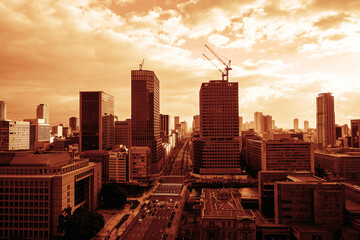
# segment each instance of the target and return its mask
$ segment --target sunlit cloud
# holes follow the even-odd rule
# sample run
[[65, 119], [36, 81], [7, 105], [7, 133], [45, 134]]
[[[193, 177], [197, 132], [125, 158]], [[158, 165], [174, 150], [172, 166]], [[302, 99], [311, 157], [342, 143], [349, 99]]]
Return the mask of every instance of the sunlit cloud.
[[[0, 62], [0, 77], [1, 97], [8, 105], [9, 118], [28, 118], [33, 116], [37, 104], [46, 103], [50, 106], [52, 123], [67, 123], [67, 118], [78, 115], [78, 95], [80, 90], [103, 90], [115, 96], [115, 112], [121, 119], [130, 118], [130, 69], [137, 69], [140, 62], [145, 59], [144, 69], [154, 70], [160, 79], [161, 112], [165, 114], [187, 116], [198, 114], [198, 96], [201, 83], [213, 79], [221, 79], [221, 73], [201, 56], [205, 50], [204, 44], [209, 44], [216, 53], [227, 61], [231, 59], [233, 69], [230, 73], [230, 81], [238, 81], [240, 86], [240, 111], [246, 121], [253, 120], [253, 112], [262, 111], [273, 116], [280, 126], [289, 127], [291, 123], [290, 119], [297, 117], [309, 120], [314, 127], [315, 98], [319, 92], [330, 91], [335, 97], [337, 115], [336, 120], [340, 123], [347, 123], [360, 114], [355, 105], [360, 91], [360, 71], [357, 63], [360, 62], [360, 2], [356, 0], [339, 1], [335, 0], [262, 0], [228, 1], [206, 0], [156, 1], [121, 0], [103, 0], [15, 1], [8, 0], [0, 2]], [[219, 67], [223, 68], [221, 63], [211, 56]]]

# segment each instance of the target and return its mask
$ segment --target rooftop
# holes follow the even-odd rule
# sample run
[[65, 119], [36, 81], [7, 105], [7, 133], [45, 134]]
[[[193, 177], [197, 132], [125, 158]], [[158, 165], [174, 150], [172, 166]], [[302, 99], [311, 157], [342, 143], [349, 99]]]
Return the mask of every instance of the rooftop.
[[203, 189], [202, 197], [204, 202], [204, 205], [202, 214], [204, 218], [211, 218], [215, 217], [226, 218], [236, 218], [241, 219], [248, 218], [255, 219], [255, 216], [251, 210], [243, 209], [241, 202], [241, 194], [238, 189], [228, 189], [222, 188], [224, 189]]
[[68, 152], [51, 152], [35, 153], [27, 151], [28, 152], [0, 152], [0, 166], [50, 166], [54, 167], [61, 166], [68, 164], [72, 159]]

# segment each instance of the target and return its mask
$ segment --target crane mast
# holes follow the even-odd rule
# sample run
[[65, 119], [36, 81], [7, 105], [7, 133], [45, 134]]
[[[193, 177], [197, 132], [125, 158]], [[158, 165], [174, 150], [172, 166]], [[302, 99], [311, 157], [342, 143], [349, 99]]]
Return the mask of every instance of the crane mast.
[[139, 70], [143, 70], [142, 69], [144, 63], [144, 59], [143, 59], [141, 64], [139, 64]]

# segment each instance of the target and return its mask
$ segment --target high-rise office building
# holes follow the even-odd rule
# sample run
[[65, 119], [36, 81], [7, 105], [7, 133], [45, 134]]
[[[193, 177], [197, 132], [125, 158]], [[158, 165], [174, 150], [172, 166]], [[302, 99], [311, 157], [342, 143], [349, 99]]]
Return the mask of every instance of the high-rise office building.
[[93, 150], [108, 150], [114, 148], [114, 97], [101, 91], [91, 91], [87, 92], [83, 91], [85, 92], [80, 92], [80, 151]]
[[200, 92], [200, 125], [201, 131], [200, 138], [194, 141], [194, 171], [203, 174], [236, 174], [240, 172], [240, 148], [238, 102], [238, 82], [216, 81], [211, 81], [202, 84]]
[[268, 115], [264, 116], [263, 117], [263, 132], [268, 132], [269, 134], [272, 130], [272, 116]]
[[170, 133], [169, 116], [170, 115], [166, 115], [160, 114], [160, 134], [161, 138], [164, 143], [169, 143], [170, 141], [170, 137], [169, 139]]
[[239, 116], [239, 134], [240, 136], [242, 129], [243, 131], [243, 117]]
[[167, 136], [170, 134], [169, 125], [169, 115], [160, 114], [160, 131], [164, 131], [166, 137]]
[[294, 125], [294, 130], [297, 131], [299, 130], [299, 119], [295, 118], [293, 121]]
[[115, 146], [118, 147], [120, 146], [118, 145], [123, 145], [127, 147], [128, 148], [130, 148], [131, 144], [131, 119], [127, 119], [124, 121], [115, 121]]
[[4, 101], [0, 101], [0, 120], [6, 120], [6, 103]]
[[71, 130], [71, 132], [74, 132], [79, 130], [79, 119], [75, 117], [71, 117], [70, 119], [69, 117], [69, 126]]
[[151, 165], [150, 169], [151, 174], [156, 173], [161, 169], [163, 162], [162, 140], [160, 137], [160, 82], [156, 75], [153, 71], [145, 70], [131, 70], [131, 89], [132, 93], [131, 98], [131, 109], [132, 131], [132, 142], [131, 146], [136, 146], [149, 147], [151, 150]]
[[179, 116], [175, 116], [174, 119], [174, 129], [178, 131], [179, 133], [180, 131], [181, 126], [180, 123], [180, 117]]
[[329, 145], [334, 146], [336, 141], [335, 136], [336, 132], [335, 131], [335, 120], [334, 101], [334, 97], [329, 93], [322, 93], [318, 95], [316, 100], [317, 104], [317, 134], [319, 147], [325, 148]]
[[37, 107], [36, 113], [37, 119], [43, 119], [44, 121], [43, 123], [45, 124], [49, 124], [50, 123], [49, 120], [49, 106], [46, 104], [39, 104]]
[[261, 124], [263, 113], [261, 112], [255, 112], [254, 114], [255, 130], [258, 132], [262, 131], [261, 130]]
[[305, 120], [304, 123], [304, 131], [307, 132], [308, 132], [309, 128], [309, 121]]
[[30, 124], [29, 122], [19, 121], [13, 121], [4, 120], [0, 121], [0, 151], [19, 150], [29, 150], [30, 146]]
[[197, 115], [193, 116], [193, 134], [196, 135], [200, 135], [200, 115]]
[[351, 146], [355, 148], [359, 148], [360, 147], [359, 144], [360, 128], [360, 119], [355, 119], [357, 120], [351, 120]]
[[52, 136], [63, 137], [63, 127], [62, 125], [58, 125], [56, 126], [52, 126], [52, 130], [51, 132]]

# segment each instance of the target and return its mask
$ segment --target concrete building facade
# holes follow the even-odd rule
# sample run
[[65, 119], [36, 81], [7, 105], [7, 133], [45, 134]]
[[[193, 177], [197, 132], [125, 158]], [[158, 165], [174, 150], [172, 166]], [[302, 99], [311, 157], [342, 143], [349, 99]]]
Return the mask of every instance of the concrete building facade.
[[237, 174], [241, 172], [240, 163], [240, 140], [239, 133], [238, 82], [217, 81], [215, 80], [207, 83], [203, 83], [200, 90], [200, 137], [194, 141], [194, 172], [202, 174]]
[[246, 146], [247, 146], [246, 161], [248, 169], [255, 173], [255, 172], [260, 171], [271, 171], [278, 170], [289, 171], [293, 170], [302, 171], [309, 171], [313, 173], [315, 172], [314, 165], [314, 148], [313, 143], [309, 142], [290, 140], [292, 139], [286, 140], [258, 140], [248, 139]]
[[151, 151], [149, 147], [138, 147], [134, 146], [130, 148], [129, 155], [129, 163], [130, 169], [129, 180], [132, 181], [141, 182], [147, 182], [150, 174], [149, 167], [150, 169], [151, 159]]
[[29, 122], [21, 121], [13, 121], [4, 120], [0, 121], [0, 151], [23, 150], [29, 150], [30, 148], [30, 124]]
[[81, 207], [91, 211], [97, 209], [99, 205], [98, 198], [101, 187], [101, 164], [91, 163], [87, 160], [72, 160], [68, 153], [45, 153], [41, 154], [25, 153], [2, 153], [1, 156], [2, 161], [0, 167], [0, 239], [50, 239], [55, 236], [58, 236], [57, 228], [58, 222], [58, 217], [66, 207], [71, 207], [73, 211]]
[[317, 113], [316, 117], [317, 129], [318, 144], [320, 148], [325, 148], [329, 146], [335, 146], [336, 141], [335, 122], [334, 98], [330, 93], [329, 93], [320, 93], [316, 99], [316, 104]]

